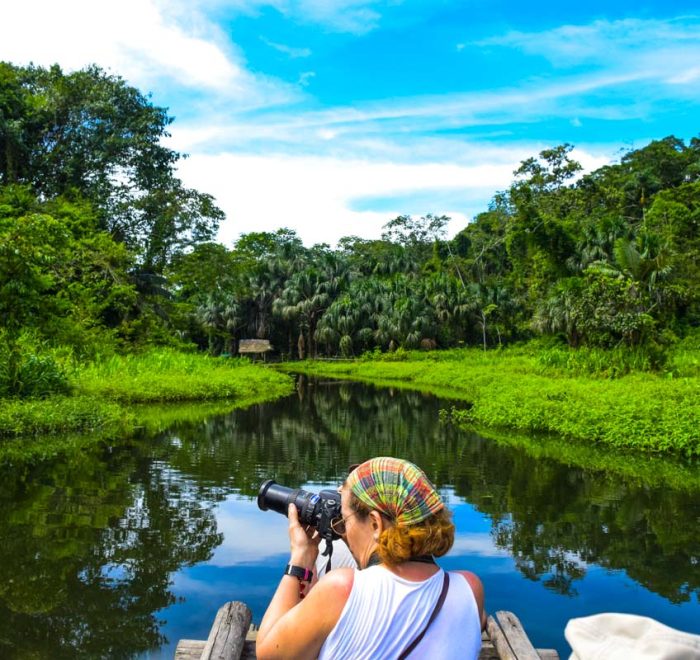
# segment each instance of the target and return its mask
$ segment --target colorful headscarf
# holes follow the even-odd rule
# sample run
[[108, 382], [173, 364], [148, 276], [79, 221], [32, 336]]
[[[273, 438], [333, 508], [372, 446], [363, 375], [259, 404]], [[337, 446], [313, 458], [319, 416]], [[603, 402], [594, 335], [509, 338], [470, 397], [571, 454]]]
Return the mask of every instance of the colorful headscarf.
[[388, 457], [377, 457], [364, 462], [351, 472], [346, 482], [352, 493], [367, 506], [386, 515], [400, 525], [412, 525], [421, 522], [444, 507], [442, 499], [423, 471], [411, 462], [405, 460]]

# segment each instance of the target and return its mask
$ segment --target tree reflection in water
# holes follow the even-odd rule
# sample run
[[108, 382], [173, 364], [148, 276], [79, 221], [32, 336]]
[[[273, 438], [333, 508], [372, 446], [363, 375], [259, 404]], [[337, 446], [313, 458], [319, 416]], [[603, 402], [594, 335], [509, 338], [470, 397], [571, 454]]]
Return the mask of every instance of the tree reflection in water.
[[333, 483], [342, 479], [349, 464], [374, 455], [401, 455], [423, 466], [437, 485], [450, 489], [491, 519], [494, 542], [512, 555], [521, 574], [555, 592], [573, 597], [590, 564], [626, 571], [631, 578], [675, 604], [700, 597], [700, 478], [697, 466], [649, 457], [638, 464], [593, 450], [580, 451], [572, 460], [570, 445], [549, 440], [509, 446], [510, 440], [490, 440], [437, 421], [445, 403], [424, 394], [345, 383], [321, 384], [301, 379], [296, 396], [205, 419], [179, 422], [165, 432], [74, 451], [33, 465], [15, 461], [0, 468], [0, 654], [4, 657], [129, 657], [163, 643], [157, 613], [175, 602], [170, 579], [177, 570], [206, 560], [222, 540], [216, 522], [216, 503], [232, 493], [255, 497], [260, 482], [268, 477], [293, 486], [308, 482]]
[[220, 540], [213, 511], [215, 493], [180, 476], [167, 465], [127, 446], [113, 451], [103, 447], [87, 452], [80, 452], [40, 466], [5, 466], [0, 475], [0, 656], [5, 657], [130, 657], [137, 652], [159, 646], [163, 641], [156, 612], [174, 602], [170, 588], [170, 574], [180, 567], [207, 559]]

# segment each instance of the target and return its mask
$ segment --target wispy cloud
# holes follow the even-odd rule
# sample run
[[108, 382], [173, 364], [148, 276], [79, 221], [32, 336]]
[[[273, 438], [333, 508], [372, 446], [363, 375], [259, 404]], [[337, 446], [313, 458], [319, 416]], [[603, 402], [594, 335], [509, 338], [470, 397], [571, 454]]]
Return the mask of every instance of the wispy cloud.
[[295, 7], [297, 15], [311, 21], [321, 23], [332, 29], [343, 32], [350, 32], [356, 34], [364, 34], [374, 29], [378, 26], [381, 16], [379, 9], [385, 3], [375, 0], [300, 0], [292, 3]]
[[[594, 58], [596, 66], [576, 69], [561, 75], [543, 73], [537, 78], [525, 79], [512, 86], [472, 92], [368, 101], [350, 106], [340, 105], [321, 110], [305, 110], [298, 105], [292, 114], [282, 109], [251, 117], [232, 117], [225, 122], [213, 116], [205, 128], [182, 125], [181, 148], [207, 150], [210, 145], [235, 144], [242, 150], [263, 144], [278, 150], [289, 148], [346, 150], [355, 153], [369, 143], [387, 150], [391, 142], [411, 145], [432, 140], [441, 132], [515, 126], [558, 119], [580, 128], [588, 120], [620, 121], [634, 119], [645, 120], [680, 98], [700, 101], [700, 87], [695, 83], [700, 77], [700, 26], [696, 19], [676, 19], [667, 21], [632, 20], [612, 22], [598, 21], [587, 26], [565, 26], [546, 32], [509, 34], [480, 42], [528, 49], [559, 61], [580, 62], [587, 57]], [[308, 80], [303, 76], [298, 81], [303, 86]]]
[[529, 54], [545, 56], [553, 65], [560, 67], [584, 64], [622, 65], [628, 64], [627, 59], [642, 56], [646, 60], [650, 54], [664, 61], [671, 54], [682, 50], [686, 56], [685, 65], [692, 64], [698, 61], [693, 55], [700, 46], [700, 17], [686, 16], [666, 20], [650, 19], [598, 20], [586, 25], [565, 25], [546, 31], [523, 32], [515, 31], [474, 42], [478, 46], [498, 46], [515, 48]]
[[261, 41], [275, 50], [284, 54], [293, 59], [309, 57], [312, 53], [311, 49], [295, 47], [290, 46], [273, 42], [261, 36]]
[[[274, 111], [253, 117], [233, 117], [224, 123], [216, 116], [203, 127], [183, 125], [173, 130], [177, 147], [184, 150], [220, 149], [222, 144], [236, 144], [239, 149], [274, 143], [277, 149], [301, 145], [308, 149], [332, 142], [336, 149], [367, 149], [367, 140], [385, 150], [391, 139], [404, 143], [425, 139], [440, 132], [479, 127], [494, 127], [540, 121], [544, 118], [558, 117], [571, 121], [593, 118], [619, 119], [644, 116], [650, 102], [661, 93], [651, 89], [641, 104], [631, 100], [642, 85], [651, 85], [655, 74], [647, 71], [631, 71], [617, 74], [600, 73], [572, 76], [564, 80], [532, 81], [517, 87], [462, 94], [414, 97], [398, 100], [382, 100], [349, 106], [341, 106], [319, 111], [296, 108], [294, 112]], [[613, 92], [605, 101], [590, 96], [603, 91]]]
[[304, 71], [299, 76], [299, 84], [304, 87], [308, 86], [310, 83], [312, 78], [316, 75], [314, 71]]
[[317, 24], [329, 31], [359, 34], [364, 34], [377, 28], [381, 20], [383, 7], [400, 4], [402, 0], [199, 0], [199, 4], [209, 9], [221, 9], [254, 15], [266, 8], [273, 8], [286, 17], [301, 23]]

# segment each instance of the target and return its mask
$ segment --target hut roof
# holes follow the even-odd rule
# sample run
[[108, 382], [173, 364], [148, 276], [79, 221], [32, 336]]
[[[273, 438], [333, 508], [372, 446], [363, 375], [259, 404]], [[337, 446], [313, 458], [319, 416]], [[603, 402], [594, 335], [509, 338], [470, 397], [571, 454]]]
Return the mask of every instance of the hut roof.
[[239, 342], [238, 353], [264, 353], [273, 350], [269, 340], [257, 339], [241, 339]]

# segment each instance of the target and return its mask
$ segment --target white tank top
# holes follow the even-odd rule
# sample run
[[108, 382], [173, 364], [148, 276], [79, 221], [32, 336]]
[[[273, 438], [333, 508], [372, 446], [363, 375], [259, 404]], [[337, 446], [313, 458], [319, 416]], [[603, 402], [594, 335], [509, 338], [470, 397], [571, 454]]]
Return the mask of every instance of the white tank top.
[[[440, 570], [424, 582], [414, 582], [400, 578], [382, 566], [378, 565], [356, 572], [351, 592], [338, 621], [320, 649], [319, 660], [380, 660], [398, 658], [427, 624], [442, 590], [444, 571]], [[478, 608], [471, 588], [464, 576], [457, 573], [450, 573], [448, 594], [442, 608], [421, 641], [409, 656], [413, 659], [426, 658], [441, 660], [466, 660], [477, 658], [481, 645], [481, 628]]]

